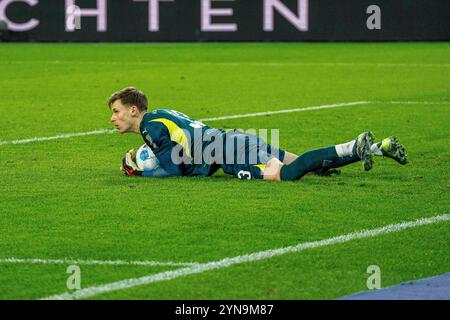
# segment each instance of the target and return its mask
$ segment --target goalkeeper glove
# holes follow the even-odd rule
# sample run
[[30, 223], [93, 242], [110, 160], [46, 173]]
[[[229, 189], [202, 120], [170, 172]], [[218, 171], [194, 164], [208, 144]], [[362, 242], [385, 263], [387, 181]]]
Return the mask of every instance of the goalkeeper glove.
[[137, 150], [132, 149], [127, 152], [125, 156], [122, 160], [122, 165], [120, 169], [125, 175], [132, 176], [142, 176], [143, 170], [139, 169], [136, 163], [136, 154]]

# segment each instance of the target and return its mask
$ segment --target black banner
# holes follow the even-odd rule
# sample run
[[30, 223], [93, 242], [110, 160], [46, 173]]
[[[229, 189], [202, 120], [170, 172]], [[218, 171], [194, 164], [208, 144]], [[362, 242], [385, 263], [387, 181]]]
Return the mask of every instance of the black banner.
[[0, 38], [4, 41], [259, 41], [353, 41], [450, 40], [450, 1], [446, 0], [0, 0], [0, 20], [5, 22], [9, 31], [2, 31], [0, 22]]
[[303, 318], [308, 315], [329, 317], [330, 313], [335, 317], [346, 317], [362, 319], [371, 318], [367, 315], [368, 309], [379, 314], [388, 312], [385, 308], [396, 308], [403, 316], [408, 317], [419, 315], [425, 317], [429, 314], [429, 310], [448, 310], [448, 301], [364, 301], [308, 300], [196, 300], [122, 301], [0, 301], [0, 307], [4, 310], [10, 310], [17, 315], [29, 315], [30, 310], [36, 315], [41, 315], [47, 318], [59, 318], [69, 310], [74, 317], [83, 317], [87, 314], [103, 317], [109, 312], [124, 319], [136, 314], [147, 319], [171, 319], [175, 320], [198, 319], [253, 319], [257, 320], [286, 319], [294, 319]]

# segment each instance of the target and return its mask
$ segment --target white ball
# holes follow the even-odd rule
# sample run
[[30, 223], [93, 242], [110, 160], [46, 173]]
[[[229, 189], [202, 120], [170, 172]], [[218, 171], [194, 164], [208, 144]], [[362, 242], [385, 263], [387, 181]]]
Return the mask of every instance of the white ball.
[[138, 149], [138, 150], [136, 154], [136, 163], [140, 170], [152, 170], [159, 166], [159, 162], [150, 147], [145, 144]]

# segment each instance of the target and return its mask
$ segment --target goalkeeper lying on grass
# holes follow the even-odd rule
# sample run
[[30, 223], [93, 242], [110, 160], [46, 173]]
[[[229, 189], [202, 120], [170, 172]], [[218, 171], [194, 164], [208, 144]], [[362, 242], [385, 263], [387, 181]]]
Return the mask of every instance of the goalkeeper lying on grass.
[[160, 165], [152, 170], [140, 170], [136, 164], [136, 151], [130, 150], [123, 158], [121, 170], [126, 174], [132, 176], [210, 176], [221, 168], [225, 173], [234, 175], [240, 179], [259, 179], [279, 181], [290, 180], [297, 180], [309, 173], [325, 175], [340, 167], [360, 161], [366, 171], [373, 167], [373, 156], [385, 156], [393, 159], [401, 164], [407, 164], [407, 156], [403, 147], [394, 136], [377, 143], [373, 142], [372, 132], [361, 133], [356, 139], [346, 143], [309, 151], [298, 156], [270, 145], [258, 137], [235, 130], [229, 131], [209, 127], [177, 111], [164, 109], [147, 112], [147, 98], [142, 92], [134, 88], [129, 87], [115, 93], [107, 100], [112, 113], [111, 120], [120, 133], [132, 132], [141, 134], [145, 142], [151, 148]]

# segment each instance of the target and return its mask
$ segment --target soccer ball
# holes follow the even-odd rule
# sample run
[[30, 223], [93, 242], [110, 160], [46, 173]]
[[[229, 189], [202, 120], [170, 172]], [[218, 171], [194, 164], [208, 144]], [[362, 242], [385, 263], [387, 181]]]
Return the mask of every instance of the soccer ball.
[[145, 144], [138, 149], [138, 150], [136, 154], [136, 163], [139, 169], [142, 170], [152, 170], [158, 167], [159, 166], [159, 162], [150, 147], [149, 147]]

